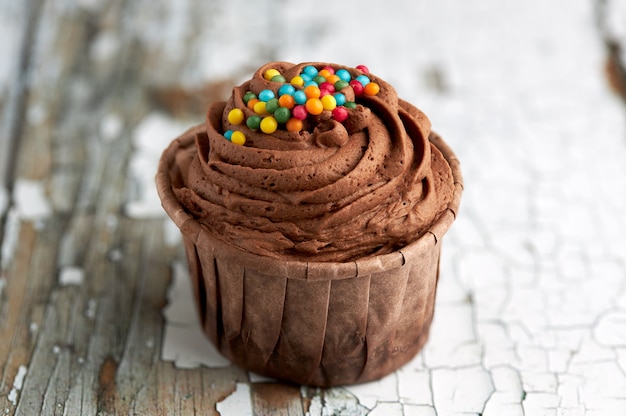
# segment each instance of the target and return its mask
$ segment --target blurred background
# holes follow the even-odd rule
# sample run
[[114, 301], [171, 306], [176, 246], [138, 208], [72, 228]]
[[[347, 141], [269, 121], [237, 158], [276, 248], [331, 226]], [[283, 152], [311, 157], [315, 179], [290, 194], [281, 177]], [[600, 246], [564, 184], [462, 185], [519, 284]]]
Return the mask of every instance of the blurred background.
[[[0, 0], [0, 241], [0, 406], [8, 414], [46, 413], [58, 405], [67, 414], [144, 410], [143, 414], [160, 414], [156, 408], [213, 412], [240, 385], [250, 389], [250, 409], [261, 415], [268, 388], [235, 368], [214, 369], [198, 364], [185, 372], [163, 358], [166, 341], [169, 353], [184, 355], [167, 335], [168, 319], [161, 312], [171, 299], [172, 265], [184, 262], [179, 237], [162, 210], [152, 182], [160, 153], [170, 141], [188, 127], [202, 122], [209, 103], [227, 98], [232, 87], [248, 79], [257, 67], [269, 61], [322, 61], [354, 66], [362, 64], [394, 86], [400, 96], [423, 110], [460, 159], [465, 182], [460, 214], [445, 240], [435, 318], [430, 341], [409, 369], [377, 385], [324, 393], [275, 387], [308, 414], [332, 414], [331, 403], [351, 409], [354, 414], [626, 415], [626, 71], [626, 4], [620, 0], [481, 0], [297, 2], [282, 0], [147, 1], [143, 0]], [[189, 303], [191, 298], [183, 294], [176, 302]]]

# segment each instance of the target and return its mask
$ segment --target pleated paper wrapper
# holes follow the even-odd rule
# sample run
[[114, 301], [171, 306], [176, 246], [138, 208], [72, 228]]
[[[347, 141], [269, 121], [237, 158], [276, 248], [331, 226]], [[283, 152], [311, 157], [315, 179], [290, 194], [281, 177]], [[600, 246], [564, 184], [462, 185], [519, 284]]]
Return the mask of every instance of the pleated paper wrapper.
[[280, 380], [304, 385], [326, 387], [366, 382], [380, 378], [394, 371], [413, 358], [426, 342], [433, 316], [442, 238], [454, 220], [459, 206], [463, 185], [458, 160], [444, 141], [433, 132], [428, 139], [443, 153], [450, 166], [455, 182], [454, 196], [447, 209], [419, 239], [395, 252], [348, 262], [305, 262], [280, 260], [248, 253], [213, 237], [176, 199], [172, 187], [181, 182], [181, 173], [176, 164], [177, 157], [188, 157], [190, 152], [195, 152], [195, 134], [202, 130], [198, 125], [177, 138], [164, 152], [159, 165], [156, 181], [163, 207], [182, 233], [198, 311], [203, 329], [210, 340], [224, 356], [244, 369]]

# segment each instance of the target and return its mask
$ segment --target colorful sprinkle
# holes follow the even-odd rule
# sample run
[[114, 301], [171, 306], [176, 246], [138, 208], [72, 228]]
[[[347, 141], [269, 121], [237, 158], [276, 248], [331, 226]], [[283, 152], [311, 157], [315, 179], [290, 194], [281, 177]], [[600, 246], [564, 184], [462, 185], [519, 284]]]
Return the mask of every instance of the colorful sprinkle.
[[346, 102], [346, 98], [344, 94], [342, 93], [335, 93], [334, 96], [338, 107], [339, 106], [343, 106], [345, 103]]
[[303, 86], [304, 82], [303, 78], [300, 76], [294, 76], [290, 81], [290, 82], [292, 85], [300, 87]]
[[266, 107], [266, 102], [262, 101], [259, 101], [255, 104], [253, 109], [256, 114], [263, 115], [268, 114]]
[[275, 98], [273, 98], [266, 102], [266, 104], [265, 108], [268, 113], [273, 114], [279, 107], [279, 100]]
[[257, 98], [253, 98], [248, 101], [247, 104], [246, 104], [249, 109], [254, 110], [254, 106], [261, 101]]
[[311, 98], [309, 99], [308, 99], [305, 105], [306, 109], [308, 113], [314, 115], [318, 115], [322, 113], [324, 109], [321, 100], [318, 98]]
[[263, 118], [260, 124], [260, 128], [263, 133], [269, 134], [273, 133], [277, 130], [278, 124], [276, 120], [273, 116], [269, 116]]
[[350, 81], [349, 85], [351, 86], [356, 96], [360, 96], [363, 92], [364, 87], [362, 83], [355, 79], [355, 80]]
[[274, 76], [279, 75], [280, 75], [280, 72], [277, 70], [273, 68], [270, 68], [265, 71], [263, 75], [264, 79], [269, 80], [267, 81], [271, 80]]
[[334, 110], [337, 106], [337, 105], [335, 97], [329, 94], [322, 97], [320, 100], [322, 104], [324, 110], [330, 111]]
[[231, 129], [227, 130], [223, 134], [225, 138], [230, 141], [232, 137], [233, 133], [233, 130], [229, 130]]
[[343, 106], [349, 109], [355, 109], [357, 107], [355, 102], [345, 102]]
[[335, 90], [338, 91], [339, 91], [349, 86], [349, 82], [344, 80], [338, 80], [334, 85]]
[[293, 108], [292, 113], [293, 117], [298, 119], [301, 120], [305, 120], [307, 117], [308, 113], [304, 105], [298, 105]]
[[311, 78], [315, 77], [318, 73], [318, 69], [311, 65], [308, 65], [304, 67], [302, 72], [307, 75], [311, 77]]
[[247, 127], [253, 130], [257, 130], [259, 128], [261, 120], [261, 117], [257, 116], [258, 115], [255, 115], [251, 116], [246, 119], [246, 123]]
[[292, 95], [296, 92], [296, 88], [292, 85], [288, 84], [285, 84], [281, 86], [278, 91], [278, 96], [280, 97], [284, 95]]
[[291, 117], [291, 111], [288, 109], [283, 107], [279, 107], [274, 113], [274, 117], [278, 123], [286, 123]]
[[307, 99], [307, 96], [304, 91], [296, 91], [293, 96], [294, 98], [295, 103], [301, 105], [301, 104], [305, 104]]
[[316, 86], [310, 85], [312, 86], [307, 86], [304, 90], [305, 96], [306, 94], [307, 99], [315, 98], [319, 98], [320, 96], [320, 88]]
[[352, 78], [351, 74], [347, 70], [342, 68], [342, 69], [337, 70], [335, 73], [340, 79], [346, 82], [349, 82]]
[[229, 123], [234, 124], [232, 125], [237, 125], [242, 123], [244, 119], [244, 114], [242, 110], [238, 108], [233, 108], [235, 109], [230, 110], [227, 117]]
[[303, 127], [303, 125], [302, 120], [298, 119], [299, 118], [292, 117], [287, 121], [286, 125], [286, 129], [290, 132], [294, 132], [301, 131]]
[[244, 104], [246, 104], [246, 106], [251, 99], [255, 99], [258, 97], [252, 92], [248, 91], [243, 97]]
[[270, 81], [273, 82], [283, 83], [287, 81], [286, 80], [282, 75], [277, 75], [273, 77], [272, 77]]
[[292, 109], [293, 108], [295, 104], [295, 100], [293, 96], [291, 95], [286, 94], [279, 97], [279, 104], [280, 106], [288, 109]]
[[358, 82], [359, 82], [364, 86], [366, 86], [370, 81], [370, 79], [366, 76], [364, 75], [360, 75], [355, 78]]
[[363, 65], [359, 65], [355, 68], [366, 74], [370, 73], [369, 72], [369, 70], [367, 66]]
[[258, 95], [258, 98], [262, 101], [266, 102], [276, 97], [273, 91], [268, 89], [264, 89], [266, 90], [262, 90]]
[[364, 88], [363, 92], [364, 94], [369, 96], [373, 96], [378, 94], [380, 90], [380, 86], [377, 83], [373, 82], [369, 82]]
[[342, 122], [346, 120], [348, 116], [348, 112], [345, 107], [343, 107], [339, 106], [332, 110], [332, 115], [333, 119], [339, 122]]
[[245, 134], [240, 131], [234, 131], [231, 136], [231, 137], [230, 141], [235, 144], [240, 145], [244, 145], [246, 141], [246, 138]]

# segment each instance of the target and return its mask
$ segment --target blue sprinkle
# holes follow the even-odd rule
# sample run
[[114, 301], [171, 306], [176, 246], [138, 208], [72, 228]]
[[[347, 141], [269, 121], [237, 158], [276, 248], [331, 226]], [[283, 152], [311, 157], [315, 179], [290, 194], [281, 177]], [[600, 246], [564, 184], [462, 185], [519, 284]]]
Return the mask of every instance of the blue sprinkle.
[[309, 86], [314, 86], [319, 87], [319, 84], [316, 82], [312, 80], [308, 81], [306, 81], [303, 86], [305, 88]]
[[360, 82], [363, 86], [366, 86], [368, 83], [369, 85], [370, 80], [367, 76], [363, 75], [360, 75], [356, 77], [356, 80]]
[[346, 98], [344, 94], [342, 93], [335, 93], [334, 96], [336, 103], [337, 106], [341, 106], [346, 102]]
[[233, 131], [234, 130], [228, 130], [223, 133], [225, 134], [223, 134], [226, 139], [230, 141], [232, 137]]
[[307, 97], [304, 91], [300, 91], [296, 91], [293, 96], [294, 98], [295, 103], [301, 105], [305, 104], [307, 100]]
[[314, 66], [308, 65], [304, 67], [302, 72], [305, 74], [309, 75], [312, 79], [314, 77], [318, 74], [318, 70]]
[[258, 98], [260, 100], [266, 102], [276, 97], [273, 91], [268, 89], [264, 89], [266, 90], [263, 90], [259, 93]]
[[279, 88], [278, 93], [279, 97], [283, 95], [292, 95], [294, 94], [296, 90], [294, 86], [289, 84], [284, 84], [286, 85], [283, 85]]
[[310, 81], [314, 78], [313, 77], [305, 73], [301, 73], [300, 76], [303, 80], [305, 82]]
[[336, 71], [335, 74], [336, 75], [342, 80], [348, 82], [352, 79], [351, 75], [347, 70], [342, 68]]

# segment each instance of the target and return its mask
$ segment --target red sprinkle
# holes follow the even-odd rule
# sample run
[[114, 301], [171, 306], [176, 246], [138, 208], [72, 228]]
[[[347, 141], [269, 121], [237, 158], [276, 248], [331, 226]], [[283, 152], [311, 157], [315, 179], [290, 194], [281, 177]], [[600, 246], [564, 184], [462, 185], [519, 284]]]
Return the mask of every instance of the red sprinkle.
[[346, 120], [348, 116], [348, 112], [346, 108], [341, 106], [339, 106], [332, 110], [332, 118], [339, 122], [342, 122]]
[[322, 83], [319, 86], [320, 90], [326, 90], [331, 93], [335, 92], [335, 88], [333, 84], [327, 81]]
[[303, 105], [296, 105], [292, 110], [292, 116], [297, 119], [301, 120], [305, 120], [307, 118], [308, 114], [308, 113], [305, 106]]
[[363, 65], [359, 65], [355, 67], [355, 68], [361, 71], [366, 74], [370, 73], [369, 72], [369, 70], [367, 66]]
[[330, 66], [324, 66], [326, 67], [322, 68], [327, 70], [332, 74], [336, 73], [335, 72], [334, 68], [333, 68]]
[[349, 84], [352, 88], [353, 89], [356, 96], [358, 96], [362, 95], [364, 88], [362, 84], [358, 81], [354, 79], [349, 82]]

